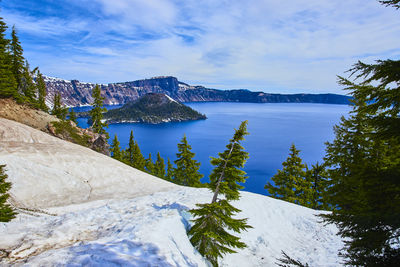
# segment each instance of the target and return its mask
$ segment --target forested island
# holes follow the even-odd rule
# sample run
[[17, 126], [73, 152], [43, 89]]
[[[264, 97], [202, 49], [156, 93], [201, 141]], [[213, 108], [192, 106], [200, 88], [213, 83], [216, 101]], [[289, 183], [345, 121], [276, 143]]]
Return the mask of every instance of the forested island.
[[195, 120], [202, 120], [207, 118], [206, 116], [183, 104], [162, 93], [150, 93], [141, 97], [137, 100], [128, 103], [120, 108], [107, 111], [103, 115], [104, 120], [109, 124], [115, 123], [134, 122], [157, 124], [167, 122], [175, 122]]

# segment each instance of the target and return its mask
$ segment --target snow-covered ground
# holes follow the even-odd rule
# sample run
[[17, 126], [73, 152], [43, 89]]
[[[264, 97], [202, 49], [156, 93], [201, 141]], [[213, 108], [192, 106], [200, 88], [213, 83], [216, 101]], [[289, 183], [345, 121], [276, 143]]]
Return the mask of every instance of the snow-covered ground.
[[[60, 140], [16, 122], [0, 119], [0, 164], [7, 164], [9, 179], [13, 184], [12, 195], [14, 204], [22, 208], [17, 218], [9, 223], [0, 223], [0, 265], [49, 266], [208, 266], [206, 262], [190, 243], [186, 233], [191, 217], [187, 211], [198, 203], [210, 202], [212, 195], [208, 190], [177, 186], [124, 165], [103, 155], [82, 147]], [[248, 222], [253, 228], [240, 234], [241, 238], [249, 246], [235, 254], [228, 254], [220, 262], [221, 266], [275, 266], [276, 258], [280, 258], [282, 250], [292, 257], [308, 263], [312, 266], [339, 266], [338, 250], [343, 245], [334, 226], [324, 226], [315, 215], [322, 213], [313, 210], [252, 193], [242, 192], [242, 198], [233, 205], [243, 210], [237, 218], [249, 218]]]

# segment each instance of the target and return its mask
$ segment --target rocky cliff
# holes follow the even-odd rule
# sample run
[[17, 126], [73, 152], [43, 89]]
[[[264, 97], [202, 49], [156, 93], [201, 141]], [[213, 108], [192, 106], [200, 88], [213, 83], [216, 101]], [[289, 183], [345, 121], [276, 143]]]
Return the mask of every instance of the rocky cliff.
[[[335, 94], [272, 94], [261, 92], [255, 92], [243, 89], [237, 90], [222, 90], [206, 88], [202, 86], [192, 86], [177, 80], [177, 78], [169, 76], [161, 76], [148, 79], [119, 83], [101, 84], [102, 96], [105, 97], [105, 104], [123, 104], [135, 100], [148, 93], [162, 93], [168, 95], [181, 102], [201, 102], [205, 101], [214, 102], [242, 102], [265, 103], [312, 103], [349, 104], [349, 97]], [[60, 92], [62, 97], [63, 103], [69, 106], [75, 106], [90, 105], [93, 100], [91, 96], [91, 92], [95, 85], [91, 83], [85, 83], [74, 80], [69, 81], [56, 78], [45, 77], [48, 93], [48, 97], [47, 102], [51, 104], [51, 100], [56, 92]]]

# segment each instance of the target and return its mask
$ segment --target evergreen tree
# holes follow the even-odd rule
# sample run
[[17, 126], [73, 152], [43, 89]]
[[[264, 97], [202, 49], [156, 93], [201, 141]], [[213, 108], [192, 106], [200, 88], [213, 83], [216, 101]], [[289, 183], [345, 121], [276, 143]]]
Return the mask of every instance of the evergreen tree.
[[107, 109], [103, 107], [103, 103], [104, 99], [101, 95], [101, 91], [99, 86], [97, 85], [96, 85], [92, 92], [92, 96], [94, 100], [93, 104], [93, 108], [89, 112], [90, 118], [92, 122], [92, 128], [95, 133], [104, 134], [108, 137], [108, 135], [104, 128], [107, 127], [107, 124], [101, 121], [103, 118], [103, 114], [106, 110]]
[[170, 161], [169, 157], [168, 159], [167, 164], [167, 169], [166, 178], [165, 176], [166, 180], [167, 180], [172, 182], [173, 180], [174, 174], [173, 172], [174, 168]]
[[15, 218], [16, 213], [9, 204], [6, 203], [8, 198], [9, 198], [9, 194], [7, 193], [10, 189], [11, 187], [11, 183], [5, 181], [8, 177], [6, 173], [5, 172], [5, 166], [7, 165], [0, 165], [0, 222], [8, 222]]
[[23, 69], [21, 80], [21, 90], [26, 99], [29, 103], [35, 104], [36, 102], [36, 87], [32, 77], [33, 73], [30, 71], [30, 67], [28, 61], [25, 61], [25, 65]]
[[72, 107], [69, 111], [69, 116], [68, 116], [70, 121], [74, 122], [76, 125], [78, 124], [77, 121], [76, 113], [74, 111]]
[[154, 173], [152, 173], [156, 176], [164, 179], [166, 174], [165, 171], [165, 166], [164, 159], [161, 157], [159, 151], [157, 154], [157, 159], [154, 166]]
[[174, 161], [176, 167], [173, 172], [174, 174], [174, 182], [180, 185], [195, 187], [201, 187], [202, 185], [200, 179], [204, 176], [198, 172], [201, 164], [194, 159], [195, 153], [191, 152], [191, 147], [187, 141], [186, 136], [184, 136], [178, 146], [177, 160]]
[[14, 25], [12, 28], [11, 38], [12, 36], [11, 43], [11, 51], [12, 67], [12, 71], [14, 76], [15, 82], [16, 80], [18, 90], [22, 92], [19, 93], [23, 93], [22, 90], [22, 78], [24, 70], [24, 63], [23, 50], [20, 42], [18, 36], [17, 38], [16, 29]]
[[120, 146], [120, 141], [119, 143], [118, 139], [116, 134], [112, 142], [110, 149], [111, 153], [111, 157], [117, 160], [122, 161], [122, 154]]
[[38, 71], [36, 84], [38, 93], [38, 108], [46, 112], [48, 112], [48, 108], [45, 102], [47, 93], [46, 85], [44, 81], [44, 79], [40, 71]]
[[149, 153], [149, 156], [147, 160], [146, 158], [145, 165], [145, 170], [150, 174], [154, 174], [154, 163], [152, 159], [151, 153]]
[[11, 56], [9, 50], [10, 41], [5, 37], [5, 33], [7, 29], [7, 25], [4, 23], [3, 18], [0, 17], [0, 97], [6, 98], [7, 97], [11, 97], [18, 98], [17, 85], [12, 71], [12, 67]]
[[66, 120], [67, 112], [68, 114], [68, 109], [62, 105], [61, 101], [61, 97], [60, 93], [56, 93], [54, 96], [53, 109], [52, 107], [51, 114], [62, 120]]
[[312, 191], [310, 207], [314, 209], [321, 210], [328, 210], [331, 208], [327, 202], [325, 194], [326, 194], [326, 190], [328, 186], [328, 175], [323, 164], [319, 164], [318, 162], [309, 170], [307, 170], [307, 175], [308, 179], [312, 185]]
[[400, 0], [381, 0], [379, 1], [382, 5], [383, 4], [387, 6], [392, 6], [396, 8], [396, 9], [400, 9]]
[[335, 140], [327, 144], [325, 160], [328, 167], [330, 181], [327, 190], [327, 198], [334, 208], [333, 213], [323, 216], [326, 222], [335, 223], [339, 229], [339, 234], [346, 239], [344, 251], [341, 255], [346, 258], [346, 264], [357, 266], [396, 266], [400, 261], [400, 241], [399, 236], [400, 222], [400, 136], [398, 131], [400, 116], [400, 82], [399, 73], [400, 61], [386, 60], [369, 65], [358, 62], [352, 70], [359, 74], [356, 78], [365, 78], [362, 82], [357, 84], [347, 79], [340, 77], [340, 83], [350, 90], [354, 100], [353, 110], [348, 118], [342, 118], [341, 123], [334, 128]]
[[142, 154], [138, 144], [139, 143], [135, 142], [134, 157], [134, 163], [133, 167], [134, 167], [140, 170], [145, 171], [146, 164], [146, 160]]
[[[193, 209], [189, 211], [195, 217], [193, 225], [188, 234], [191, 236], [190, 241], [199, 252], [214, 266], [218, 266], [218, 258], [227, 253], [235, 253], [234, 248], [243, 248], [247, 245], [239, 240], [240, 238], [230, 234], [227, 229], [238, 233], [252, 227], [246, 224], [247, 219], [235, 219], [231, 217], [235, 214], [241, 211], [233, 206], [228, 202], [234, 200], [238, 200], [240, 197], [239, 189], [244, 188], [237, 183], [244, 183], [246, 178], [246, 173], [241, 169], [248, 158], [248, 153], [244, 151], [240, 143], [248, 133], [247, 130], [247, 121], [243, 121], [223, 153], [219, 153], [219, 158], [211, 158], [211, 164], [215, 167], [210, 176], [210, 182], [209, 187], [214, 193], [211, 203], [207, 204], [197, 204], [198, 209]], [[222, 198], [218, 198], [221, 194]]]
[[135, 153], [135, 143], [133, 133], [133, 132], [131, 129], [129, 143], [128, 142], [128, 147], [125, 152], [125, 160], [128, 165], [133, 166], [134, 166], [135, 158], [134, 159]]
[[286, 161], [282, 163], [283, 169], [277, 171], [279, 172], [270, 179], [274, 182], [273, 186], [269, 181], [265, 186], [265, 187], [271, 195], [272, 197], [294, 203], [306, 206], [310, 206], [311, 196], [311, 184], [307, 177], [305, 169], [306, 167], [299, 156], [299, 150], [297, 150], [294, 144], [291, 145], [289, 156]]

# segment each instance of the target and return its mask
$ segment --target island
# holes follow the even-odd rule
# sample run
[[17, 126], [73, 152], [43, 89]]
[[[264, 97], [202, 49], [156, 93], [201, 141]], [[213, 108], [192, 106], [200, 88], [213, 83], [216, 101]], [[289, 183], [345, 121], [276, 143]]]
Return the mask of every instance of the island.
[[196, 120], [203, 120], [207, 118], [206, 116], [187, 106], [162, 93], [148, 93], [134, 101], [126, 103], [125, 105], [120, 108], [110, 110], [104, 113], [103, 116], [104, 120], [109, 124], [118, 123], [145, 123], [156, 124], [168, 122], [176, 122]]

